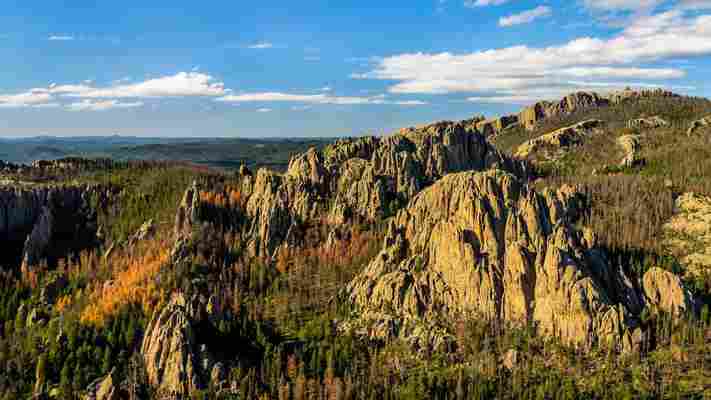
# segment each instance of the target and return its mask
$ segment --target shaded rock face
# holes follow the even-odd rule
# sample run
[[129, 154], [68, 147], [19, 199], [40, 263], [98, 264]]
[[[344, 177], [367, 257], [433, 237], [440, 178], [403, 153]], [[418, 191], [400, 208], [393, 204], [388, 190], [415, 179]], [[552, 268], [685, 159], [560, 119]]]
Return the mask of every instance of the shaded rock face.
[[685, 267], [685, 273], [695, 276], [702, 276], [711, 270], [711, 198], [687, 192], [676, 199], [673, 216], [664, 226], [664, 244], [670, 251], [673, 256], [677, 257]]
[[25, 188], [0, 187], [0, 241], [3, 245], [3, 252], [0, 264], [9, 267], [22, 265], [23, 268], [31, 268], [46, 260], [51, 262], [58, 257], [64, 256], [68, 251], [86, 248], [94, 244], [97, 230], [96, 213], [91, 204], [91, 195], [104, 195], [100, 188], [84, 186], [63, 186], [59, 187], [47, 187]]
[[519, 146], [515, 153], [516, 157], [525, 158], [529, 157], [544, 150], [551, 150], [555, 151], [582, 144], [588, 137], [601, 132], [605, 122], [598, 120], [586, 120], [571, 126], [562, 128], [528, 141]]
[[[313, 149], [292, 159], [286, 174], [278, 174], [261, 168], [256, 174], [242, 175], [241, 192], [246, 198], [244, 213], [248, 222], [244, 228], [249, 238], [248, 248], [253, 256], [273, 257], [282, 245], [288, 246], [298, 244], [301, 226], [304, 222], [320, 220], [335, 224], [357, 221], [372, 221], [393, 212], [420, 191], [448, 173], [469, 170], [483, 170], [499, 168], [521, 176], [527, 175], [526, 164], [506, 157], [487, 142], [485, 137], [474, 130], [470, 123], [442, 122], [417, 128], [404, 129], [395, 135], [384, 137], [369, 137], [339, 141], [321, 151]], [[194, 208], [195, 196], [191, 188], [187, 193], [175, 224], [180, 231]]]
[[658, 116], [651, 117], [635, 119], [628, 121], [627, 127], [631, 129], [640, 129], [638, 130], [647, 129], [655, 129], [663, 127], [669, 126], [669, 123], [665, 120]]
[[711, 115], [700, 119], [693, 122], [687, 132], [687, 135], [690, 136], [699, 132], [705, 129], [707, 130], [711, 130]]
[[175, 293], [168, 304], [156, 312], [146, 329], [141, 348], [141, 352], [145, 365], [149, 384], [153, 386], [159, 394], [166, 396], [185, 396], [197, 390], [205, 389], [208, 385], [216, 363], [206, 349], [204, 344], [200, 344], [198, 340], [199, 332], [199, 325], [210, 317], [210, 312], [215, 312], [214, 307], [208, 310], [206, 302], [196, 297], [189, 299], [181, 293]]
[[516, 325], [533, 325], [543, 334], [560, 338], [565, 343], [584, 346], [600, 343], [611, 343], [628, 349], [632, 347], [636, 321], [632, 316], [641, 312], [643, 302], [624, 273], [608, 265], [604, 254], [596, 248], [593, 234], [576, 231], [568, 222], [575, 210], [576, 194], [571, 188], [538, 194], [519, 182], [514, 176], [500, 171], [479, 172], [468, 172], [449, 175], [415, 196], [407, 208], [399, 212], [389, 228], [382, 251], [346, 288], [343, 295], [358, 311], [358, 320], [348, 322], [348, 327], [366, 327], [363, 331], [373, 337], [386, 338], [395, 335], [420, 345], [433, 339], [422, 335], [421, 324], [436, 325], [444, 318], [471, 315]]
[[199, 190], [197, 182], [193, 182], [191, 186], [186, 191], [177, 210], [174, 226], [174, 232], [176, 237], [189, 236], [192, 232], [195, 224], [199, 222], [199, 211], [200, 207]]
[[652, 309], [661, 311], [675, 316], [679, 316], [693, 311], [695, 301], [691, 292], [684, 287], [680, 278], [671, 272], [655, 267], [646, 272], [643, 278], [643, 287], [648, 306]]

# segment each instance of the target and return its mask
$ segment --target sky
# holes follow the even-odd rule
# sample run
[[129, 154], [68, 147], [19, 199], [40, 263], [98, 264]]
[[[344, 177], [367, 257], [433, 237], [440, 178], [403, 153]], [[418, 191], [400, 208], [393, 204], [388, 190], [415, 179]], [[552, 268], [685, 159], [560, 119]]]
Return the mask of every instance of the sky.
[[388, 133], [396, 129], [444, 119], [457, 120], [479, 115], [491, 116], [513, 112], [538, 100], [559, 98], [576, 90], [610, 91], [629, 86], [637, 88], [664, 87], [682, 94], [711, 97], [711, 0], [301, 0], [244, 0], [191, 2], [176, 0], [71, 1], [4, 0], [0, 12], [0, 137], [113, 135], [179, 137], [283, 137], [344, 136]]

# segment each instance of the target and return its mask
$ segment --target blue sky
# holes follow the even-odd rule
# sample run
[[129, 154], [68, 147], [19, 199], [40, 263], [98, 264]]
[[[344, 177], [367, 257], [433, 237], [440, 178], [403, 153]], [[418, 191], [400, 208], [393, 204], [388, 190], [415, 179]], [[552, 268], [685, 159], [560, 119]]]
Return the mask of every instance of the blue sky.
[[552, 99], [575, 90], [609, 91], [626, 86], [643, 87], [663, 86], [688, 95], [711, 96], [711, 85], [707, 81], [711, 64], [711, 0], [492, 0], [288, 1], [260, 0], [187, 2], [152, 0], [46, 2], [5, 0], [0, 17], [0, 137], [45, 135], [68, 136], [94, 135], [286, 137], [291, 136], [336, 136], [388, 132], [398, 128], [441, 119], [462, 119], [478, 114], [492, 115], [510, 112], [539, 99]]

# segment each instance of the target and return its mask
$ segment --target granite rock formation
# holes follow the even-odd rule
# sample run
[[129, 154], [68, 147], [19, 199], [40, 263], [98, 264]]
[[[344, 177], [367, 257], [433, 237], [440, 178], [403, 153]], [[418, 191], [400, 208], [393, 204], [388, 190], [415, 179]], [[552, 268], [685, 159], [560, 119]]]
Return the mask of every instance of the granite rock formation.
[[435, 326], [444, 318], [471, 315], [516, 325], [533, 325], [543, 334], [556, 337], [572, 345], [612, 344], [625, 349], [633, 349], [640, 336], [635, 317], [643, 308], [643, 301], [624, 272], [608, 264], [603, 253], [597, 249], [593, 233], [576, 231], [569, 222], [576, 209], [576, 192], [569, 187], [557, 192], [536, 193], [511, 175], [500, 171], [468, 172], [449, 175], [415, 196], [407, 208], [399, 212], [389, 228], [382, 251], [346, 288], [343, 295], [355, 307], [358, 318], [348, 323], [351, 327], [365, 326], [368, 336], [383, 338], [397, 336], [419, 345], [443, 341], [429, 336], [434, 329], [417, 327]]

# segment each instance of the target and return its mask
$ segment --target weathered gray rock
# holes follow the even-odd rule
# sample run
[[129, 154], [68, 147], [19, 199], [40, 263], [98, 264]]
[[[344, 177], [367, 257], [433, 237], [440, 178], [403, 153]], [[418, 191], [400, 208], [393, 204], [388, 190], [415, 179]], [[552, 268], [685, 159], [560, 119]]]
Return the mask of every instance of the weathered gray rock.
[[176, 215], [174, 227], [174, 233], [176, 237], [180, 237], [192, 234], [194, 228], [199, 222], [200, 198], [200, 190], [196, 182], [193, 183], [186, 191], [182, 199], [177, 212]]
[[350, 326], [367, 326], [364, 332], [370, 336], [384, 338], [397, 336], [412, 342], [423, 342], [418, 337], [429, 328], [417, 330], [416, 326], [437, 327], [444, 321], [467, 315], [519, 325], [534, 324], [542, 334], [557, 337], [571, 345], [613, 344], [621, 348], [631, 348], [637, 321], [632, 316], [640, 312], [642, 303], [624, 272], [608, 264], [602, 252], [596, 249], [594, 235], [574, 230], [569, 222], [569, 204], [563, 204], [560, 199], [568, 196], [540, 195], [523, 185], [514, 176], [498, 171], [480, 173], [468, 172], [448, 175], [416, 196], [391, 224], [381, 253], [346, 288], [343, 295], [356, 309], [359, 316]]
[[183, 294], [179, 292], [174, 294], [170, 302], [160, 310], [157, 310], [147, 327], [141, 347], [141, 353], [145, 365], [149, 384], [155, 388], [159, 395], [183, 397], [197, 390], [202, 390], [209, 386], [212, 375], [219, 376], [220, 367], [214, 360], [205, 343], [201, 343], [196, 332], [196, 326], [214, 316], [215, 306], [208, 310], [208, 300], [199, 295], [189, 299]]
[[557, 102], [542, 101], [524, 109], [520, 113], [518, 118], [520, 122], [527, 130], [531, 130], [535, 129], [539, 122], [545, 119], [565, 116], [581, 110], [606, 106], [610, 104], [610, 100], [599, 95], [593, 92], [577, 92], [569, 95]]
[[601, 132], [604, 125], [603, 120], [585, 120], [572, 126], [562, 128], [530, 140], [519, 146], [515, 153], [516, 157], [523, 158], [531, 157], [535, 153], [541, 153], [545, 151], [557, 152], [561, 150], [584, 143], [590, 137]]
[[695, 134], [700, 131], [704, 129], [710, 129], [711, 127], [711, 115], [700, 119], [693, 122], [687, 132], [687, 135], [690, 136]]
[[477, 130], [484, 135], [488, 137], [493, 136], [519, 125], [519, 115], [505, 115], [507, 116], [498, 117], [485, 120], [479, 122], [475, 125]]
[[[248, 240], [248, 250], [251, 255], [268, 258], [273, 258], [282, 246], [299, 246], [301, 226], [304, 222], [320, 219], [336, 225], [354, 221], [372, 222], [395, 211], [422, 189], [449, 173], [470, 170], [504, 169], [520, 176], [527, 175], [527, 164], [509, 158], [495, 149], [472, 125], [474, 120], [461, 122], [441, 122], [416, 128], [408, 128], [388, 137], [369, 137], [339, 141], [319, 151], [313, 149], [292, 159], [286, 173], [280, 174], [261, 169], [255, 174], [240, 174], [241, 194], [245, 200], [244, 214], [246, 221], [242, 229]], [[188, 218], [199, 206], [191, 188], [187, 192], [176, 218], [176, 231], [184, 231], [185, 222], [195, 218]]]
[[628, 121], [627, 127], [631, 129], [636, 129], [640, 130], [645, 129], [655, 129], [669, 126], [668, 122], [662, 118], [657, 116], [635, 119]]

